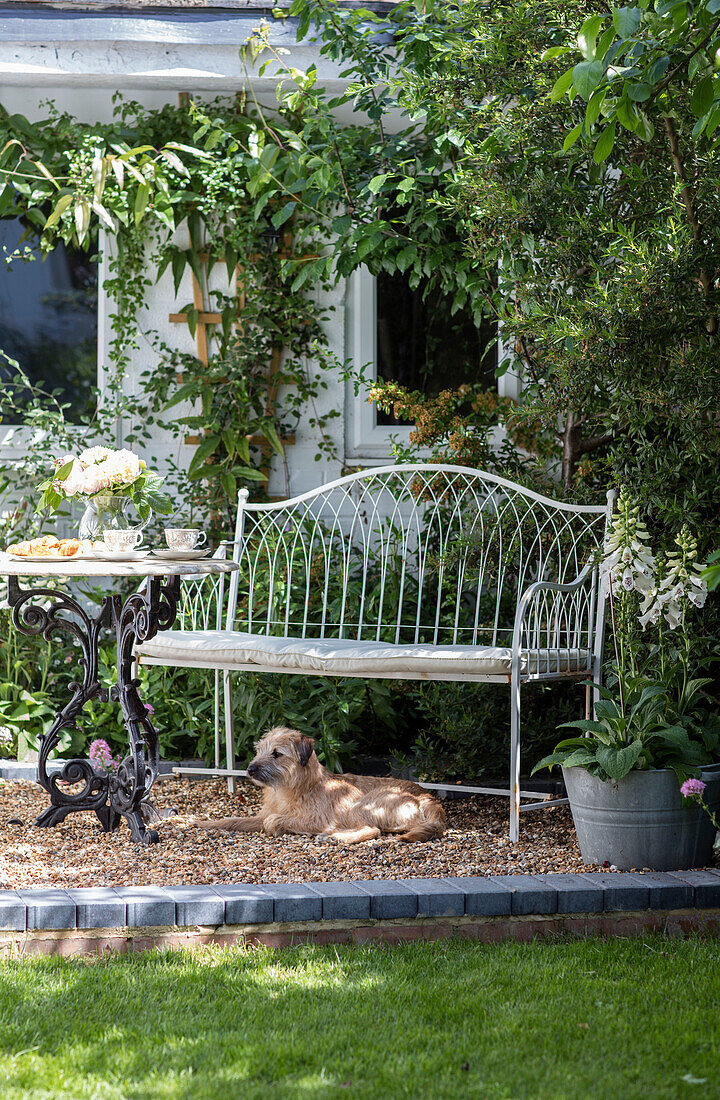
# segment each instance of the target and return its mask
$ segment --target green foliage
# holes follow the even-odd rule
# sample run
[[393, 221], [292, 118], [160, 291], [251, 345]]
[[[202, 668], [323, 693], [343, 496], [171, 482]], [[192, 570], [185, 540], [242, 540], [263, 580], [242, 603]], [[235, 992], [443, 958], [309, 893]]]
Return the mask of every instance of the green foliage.
[[568, 767], [579, 766], [603, 780], [619, 780], [634, 769], [673, 768], [680, 782], [692, 775], [700, 775], [700, 766], [716, 762], [720, 751], [720, 718], [710, 712], [709, 702], [701, 690], [711, 681], [700, 679], [686, 683], [679, 701], [675, 695], [680, 669], [661, 683], [646, 676], [624, 677], [624, 697], [621, 703], [614, 692], [604, 687], [597, 688], [601, 697], [595, 705], [595, 719], [564, 722], [564, 726], [581, 730], [583, 735], [561, 740], [553, 752], [538, 763], [532, 772], [558, 764]]
[[564, 722], [565, 726], [581, 730], [584, 736], [562, 740], [534, 769], [561, 763], [565, 767], [580, 766], [603, 779], [619, 780], [635, 769], [671, 767], [682, 781], [699, 773], [699, 766], [716, 762], [720, 749], [720, 719], [704, 689], [713, 681], [697, 676], [695, 671], [717, 656], [717, 647], [703, 647], [702, 625], [691, 622], [697, 608], [703, 608], [707, 595], [704, 581], [698, 575], [704, 568], [697, 561], [697, 542], [685, 524], [675, 537], [672, 551], [654, 556], [648, 544], [648, 534], [640, 518], [640, 509], [623, 486], [605, 546], [605, 554], [600, 566], [601, 582], [608, 596], [614, 659], [610, 664], [609, 687], [595, 686], [600, 697], [595, 704], [593, 720]]
[[[658, 531], [667, 532], [687, 503], [694, 524], [711, 544], [716, 537], [720, 500], [715, 470], [720, 454], [717, 426], [720, 373], [718, 346], [720, 238], [715, 210], [719, 170], [714, 132], [708, 133], [716, 89], [714, 4], [620, 7], [603, 16], [583, 1], [486, 5], [472, 0], [456, 8], [442, 8], [446, 23], [424, 59], [400, 67], [395, 83], [402, 105], [459, 136], [452, 185], [441, 202], [461, 209], [470, 252], [484, 273], [483, 292], [500, 320], [508, 363], [525, 377], [523, 403], [514, 417], [552, 458], [566, 492], [588, 496], [615, 480], [631, 484]], [[467, 416], [462, 429], [468, 434], [485, 429], [482, 417]], [[699, 120], [692, 107], [707, 111]]]
[[[695, 4], [659, 3], [653, 6], [646, 0], [638, 6], [614, 7], [608, 15], [590, 15], [577, 32], [576, 45], [584, 60], [565, 72], [556, 83], [556, 100], [566, 93], [572, 98], [577, 95], [587, 102], [582, 133], [598, 164], [605, 160], [613, 150], [617, 123], [647, 144], [655, 137], [654, 116], [670, 120], [690, 114], [691, 138], [705, 137], [715, 144], [715, 134], [720, 123], [720, 84], [714, 59], [720, 23], [718, 0], [701, 0]], [[574, 52], [571, 44], [546, 51], [545, 60]]]
[[[403, 725], [393, 743], [393, 757], [420, 778], [431, 780], [502, 780], [508, 772], [510, 711], [509, 695], [506, 685], [433, 682], [405, 687], [402, 702]], [[522, 763], [531, 762], [548, 753], [556, 742], [556, 726], [583, 710], [584, 697], [573, 684], [532, 684], [523, 689], [522, 746]]]

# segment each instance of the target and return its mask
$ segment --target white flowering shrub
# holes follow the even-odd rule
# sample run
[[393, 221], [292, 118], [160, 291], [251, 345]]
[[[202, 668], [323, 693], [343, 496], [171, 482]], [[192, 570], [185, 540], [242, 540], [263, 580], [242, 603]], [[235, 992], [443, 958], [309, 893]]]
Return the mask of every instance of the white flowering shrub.
[[705, 566], [697, 561], [697, 541], [686, 525], [679, 531], [669, 552], [654, 554], [638, 506], [625, 489], [621, 490], [600, 566], [601, 589], [609, 602], [614, 659], [606, 687], [598, 687], [599, 698], [593, 719], [563, 723], [584, 735], [565, 739], [533, 769], [554, 765], [581, 766], [605, 780], [619, 780], [631, 770], [653, 767], [674, 767], [681, 781], [699, 773], [699, 768], [720, 758], [720, 721], [703, 689], [711, 682], [695, 674], [705, 659], [700, 636], [691, 622], [693, 613], [705, 606], [708, 585], [702, 575]]

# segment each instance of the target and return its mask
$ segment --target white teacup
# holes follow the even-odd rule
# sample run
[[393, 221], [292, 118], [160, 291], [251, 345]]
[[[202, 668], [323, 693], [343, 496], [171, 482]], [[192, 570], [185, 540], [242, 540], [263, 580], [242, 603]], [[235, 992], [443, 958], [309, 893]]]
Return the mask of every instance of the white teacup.
[[204, 530], [185, 528], [165, 528], [165, 535], [167, 543], [169, 549], [182, 552], [191, 551], [198, 547], [203, 545], [206, 540], [206, 533]]
[[103, 540], [107, 549], [113, 552], [128, 552], [134, 549], [138, 544], [142, 537], [142, 531], [135, 529], [107, 529], [103, 531]]

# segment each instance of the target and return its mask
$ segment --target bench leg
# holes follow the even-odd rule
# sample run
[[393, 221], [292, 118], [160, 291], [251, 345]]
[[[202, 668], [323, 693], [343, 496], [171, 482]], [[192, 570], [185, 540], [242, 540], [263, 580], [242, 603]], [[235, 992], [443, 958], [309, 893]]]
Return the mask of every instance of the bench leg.
[[[224, 706], [226, 749], [226, 757], [227, 769], [230, 771], [235, 769], [234, 722], [231, 673], [223, 670]], [[227, 785], [229, 793], [235, 793], [236, 781], [234, 776], [228, 776]]]
[[220, 769], [220, 690], [219, 686], [220, 680], [220, 673], [217, 668], [214, 672], [214, 761], [216, 769]]
[[518, 675], [513, 675], [511, 679], [511, 739], [510, 762], [510, 842], [517, 842], [519, 838], [520, 774], [520, 695], [521, 687]]

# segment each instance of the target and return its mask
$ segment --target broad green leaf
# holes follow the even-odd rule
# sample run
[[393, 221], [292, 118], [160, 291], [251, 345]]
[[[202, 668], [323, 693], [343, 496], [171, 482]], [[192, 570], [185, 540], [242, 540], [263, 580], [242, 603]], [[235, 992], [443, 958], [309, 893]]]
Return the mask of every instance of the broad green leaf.
[[150, 194], [150, 188], [145, 182], [138, 187], [134, 208], [134, 216], [135, 226], [139, 225], [143, 218], [148, 202]]
[[160, 149], [160, 155], [179, 173], [185, 176], [189, 176], [190, 174], [188, 170], [177, 155], [166, 148]]
[[236, 480], [232, 473], [226, 470], [222, 470], [220, 477], [224, 492], [229, 498], [233, 499], [237, 491], [237, 487]]
[[649, 83], [654, 84], [662, 80], [670, 62], [670, 57], [666, 55], [653, 62], [646, 74], [646, 77]]
[[640, 27], [642, 19], [642, 9], [638, 7], [613, 8], [613, 24], [620, 38], [625, 39], [632, 37]]
[[190, 307], [182, 311], [186, 313], [188, 327], [191, 337], [195, 337], [199, 315], [198, 309], [194, 307]]
[[598, 32], [603, 22], [603, 17], [597, 15], [593, 15], [586, 19], [582, 26], [578, 35], [577, 41], [578, 47], [586, 60], [590, 61], [595, 58], [596, 41]]
[[221, 433], [222, 442], [226, 450], [230, 456], [234, 456], [237, 448], [237, 433], [232, 429], [224, 429]]
[[101, 222], [112, 232], [114, 232], [116, 228], [116, 224], [107, 210], [99, 201], [95, 200], [92, 204], [92, 208], [98, 216]]
[[541, 56], [541, 61], [547, 61], [562, 56], [570, 52], [570, 47], [564, 46], [557, 46], [548, 48]]
[[282, 457], [284, 453], [283, 447], [274, 425], [271, 423], [266, 423], [262, 429], [262, 433], [271, 445], [274, 450]]
[[638, 128], [636, 132], [641, 138], [643, 141], [648, 142], [652, 140], [655, 131], [654, 126], [644, 111], [638, 111]]
[[197, 391], [198, 387], [197, 383], [195, 381], [182, 384], [172, 398], [168, 401], [164, 407], [166, 409], [173, 407], [183, 401], [191, 398], [197, 395]]
[[563, 144], [563, 152], [567, 153], [577, 141], [582, 131], [582, 124], [578, 123], [567, 135]]
[[75, 206], [74, 214], [75, 220], [75, 224], [78, 241], [82, 243], [89, 227], [90, 217], [90, 205], [85, 201], [80, 201]]
[[714, 97], [714, 84], [712, 76], [706, 76], [697, 84], [692, 93], [690, 100], [690, 109], [696, 117], [700, 117], [708, 112], [713, 103]]
[[172, 254], [171, 264], [173, 276], [175, 295], [179, 292], [180, 285], [185, 271], [186, 263], [186, 259], [184, 253], [177, 251]]
[[251, 467], [234, 467], [232, 473], [239, 479], [255, 481], [262, 481], [267, 480], [267, 475], [258, 470]]
[[611, 152], [614, 144], [616, 125], [614, 119], [606, 128], [601, 135], [595, 147], [593, 158], [598, 165], [607, 159]]
[[386, 182], [390, 175], [390, 173], [383, 173], [372, 178], [369, 182], [367, 188], [371, 193], [376, 194], [380, 191]]
[[607, 88], [596, 92], [590, 97], [586, 110], [586, 116], [585, 120], [587, 129], [590, 130], [596, 122], [600, 114], [601, 108], [607, 93]]
[[611, 697], [599, 700], [595, 705], [595, 712], [597, 717], [613, 720], [617, 718], [620, 713], [618, 705], [615, 699]]
[[615, 39], [615, 29], [611, 24], [602, 34], [598, 40], [595, 55], [595, 60], [604, 60], [610, 46]]
[[69, 207], [75, 197], [71, 194], [66, 194], [61, 196], [45, 223], [45, 229], [49, 228], [58, 222], [65, 210]]
[[401, 272], [405, 272], [408, 268], [414, 262], [417, 257], [417, 247], [414, 243], [404, 247], [398, 254], [396, 260], [397, 267]]
[[709, 114], [705, 126], [705, 132], [708, 138], [712, 137], [720, 123], [720, 104], [717, 104]]
[[553, 103], [558, 102], [566, 93], [573, 83], [573, 69], [568, 69], [555, 83], [550, 94], [550, 98]]
[[565, 767], [570, 767], [579, 766], [583, 767], [589, 764], [599, 763], [596, 753], [582, 748], [577, 750], [565, 758], [562, 762]]
[[611, 778], [617, 780], [621, 779], [631, 771], [642, 752], [643, 746], [641, 740], [635, 740], [628, 746], [621, 748], [603, 745], [598, 746], [596, 755], [598, 763]]
[[605, 70], [602, 62], [596, 61], [585, 61], [572, 68], [572, 82], [578, 93], [583, 99], [588, 100], [593, 91], [599, 86], [603, 79]]
[[617, 105], [615, 113], [618, 120], [624, 128], [634, 133], [638, 127], [638, 118], [632, 104], [627, 99], [622, 98]]
[[205, 465], [207, 459], [215, 452], [220, 442], [220, 435], [215, 434], [205, 438], [198, 446], [189, 465], [187, 476], [189, 480], [196, 480], [200, 477], [204, 476], [209, 471], [205, 471], [201, 468]]
[[628, 98], [634, 102], [643, 102], [647, 100], [652, 93], [651, 87], [647, 83], [642, 82], [638, 83], [629, 83], [627, 90]]
[[580, 719], [563, 723], [557, 728], [576, 728], [588, 732], [598, 734], [606, 732], [605, 727], [599, 723], [588, 719]]
[[293, 213], [297, 205], [297, 201], [288, 201], [282, 208], [274, 214], [271, 220], [275, 229], [277, 229], [287, 222]]

